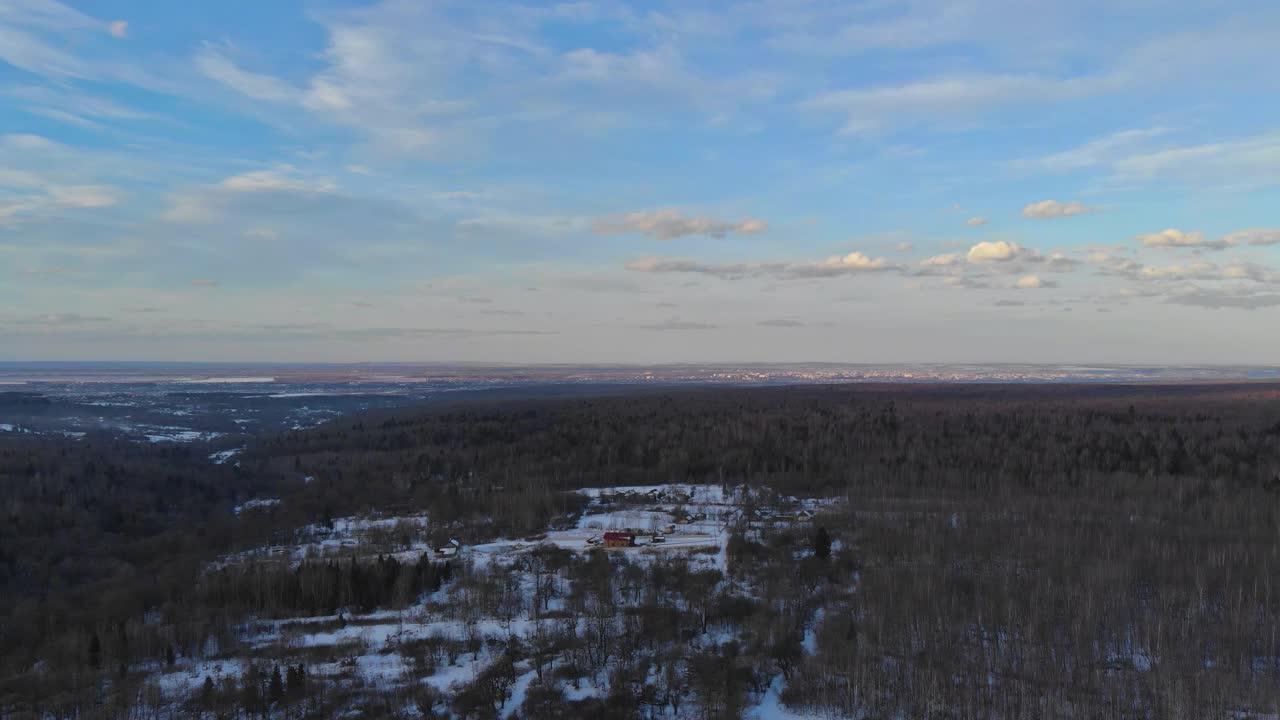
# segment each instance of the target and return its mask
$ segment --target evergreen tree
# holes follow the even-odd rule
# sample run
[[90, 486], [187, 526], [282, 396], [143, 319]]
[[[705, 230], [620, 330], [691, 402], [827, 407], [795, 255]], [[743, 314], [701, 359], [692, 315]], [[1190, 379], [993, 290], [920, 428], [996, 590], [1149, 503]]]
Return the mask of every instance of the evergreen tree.
[[289, 698], [294, 699], [301, 697], [303, 693], [303, 687], [304, 683], [301, 664], [294, 666], [288, 666], [286, 673], [286, 694]]
[[101, 665], [101, 641], [96, 631], [90, 639], [88, 650], [88, 660], [89, 666], [96, 671]]
[[279, 666], [274, 666], [269, 684], [269, 697], [273, 703], [280, 702], [284, 697], [284, 685], [280, 671]]
[[821, 560], [827, 560], [830, 556], [832, 541], [830, 536], [825, 527], [819, 527], [814, 536], [813, 541], [813, 549], [815, 557]]

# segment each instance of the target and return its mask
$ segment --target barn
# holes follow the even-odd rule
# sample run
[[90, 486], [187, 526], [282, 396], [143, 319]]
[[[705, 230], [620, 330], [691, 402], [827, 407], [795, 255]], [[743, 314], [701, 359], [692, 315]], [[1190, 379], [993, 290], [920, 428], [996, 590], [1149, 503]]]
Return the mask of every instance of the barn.
[[630, 547], [635, 545], [635, 534], [627, 532], [607, 532], [603, 534], [603, 543], [605, 547]]

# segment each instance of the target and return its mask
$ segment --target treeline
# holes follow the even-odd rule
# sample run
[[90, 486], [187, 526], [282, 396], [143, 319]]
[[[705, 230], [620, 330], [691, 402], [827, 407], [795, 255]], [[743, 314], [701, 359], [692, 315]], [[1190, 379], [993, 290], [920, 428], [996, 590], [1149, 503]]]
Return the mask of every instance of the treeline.
[[426, 553], [413, 562], [402, 562], [394, 557], [379, 556], [372, 562], [356, 560], [303, 561], [295, 567], [269, 562], [227, 566], [201, 575], [191, 599], [196, 605], [218, 609], [234, 614], [240, 613], [269, 618], [324, 615], [335, 615], [344, 610], [368, 613], [380, 608], [403, 609], [427, 593], [438, 591], [452, 577], [452, 566], [447, 562], [433, 562]]
[[526, 402], [421, 415], [374, 417], [347, 424], [340, 420], [315, 430], [287, 433], [263, 443], [245, 457], [284, 471], [290, 467], [342, 485], [359, 483], [379, 499], [425, 497], [442, 482], [466, 481], [458, 492], [479, 496], [532, 489], [668, 482], [780, 482], [797, 491], [909, 484], [957, 493], [1064, 493], [1096, 481], [1112, 484], [1112, 477], [1192, 477], [1280, 493], [1280, 423], [1275, 390], [1250, 386], [1164, 389], [1160, 388], [1026, 387], [839, 387], [704, 391], [586, 400]]

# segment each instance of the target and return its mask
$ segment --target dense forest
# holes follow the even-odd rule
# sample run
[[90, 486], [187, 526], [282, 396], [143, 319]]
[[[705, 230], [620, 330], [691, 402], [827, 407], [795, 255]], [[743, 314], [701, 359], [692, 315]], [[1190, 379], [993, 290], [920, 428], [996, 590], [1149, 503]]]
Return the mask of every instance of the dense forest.
[[[207, 448], [140, 444], [104, 435], [74, 440], [0, 438], [0, 717], [326, 717], [351, 708], [370, 717], [612, 717], [741, 717], [773, 688], [786, 707], [827, 717], [1032, 718], [1228, 718], [1280, 711], [1280, 385], [1195, 386], [870, 385], [637, 392], [591, 398], [474, 402], [431, 410], [380, 411], [258, 439], [229, 465], [209, 464]], [[217, 559], [353, 515], [421, 513], [430, 518], [430, 542], [537, 538], [580, 517], [586, 501], [576, 488], [703, 483], [767, 505], [795, 496], [828, 502], [811, 523], [729, 524], [723, 570], [691, 558], [644, 564], [602, 552], [577, 554], [540, 546], [509, 567], [430, 558], [323, 559], [219, 565]], [[394, 687], [354, 687], [311, 671], [343, 651], [331, 648], [300, 657], [263, 657], [236, 681], [212, 682], [178, 704], [165, 701], [147, 678], [196, 658], [245, 656], [245, 627], [294, 618], [335, 627], [357, 614], [412, 609], [474, 629], [481, 618], [505, 619], [506, 638], [419, 638], [396, 647], [414, 682]], [[484, 672], [451, 696], [415, 681], [468, 655], [488, 658]], [[232, 514], [232, 507], [253, 497], [280, 499], [263, 512]], [[532, 676], [518, 709], [506, 708], [521, 672]], [[564, 691], [594, 682], [609, 690], [584, 698]]]

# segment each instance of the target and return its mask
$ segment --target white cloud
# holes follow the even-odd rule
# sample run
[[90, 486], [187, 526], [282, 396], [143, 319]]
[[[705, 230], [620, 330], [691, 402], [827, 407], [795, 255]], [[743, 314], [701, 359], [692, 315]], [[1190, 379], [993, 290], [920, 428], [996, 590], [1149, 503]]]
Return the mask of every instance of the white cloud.
[[1149, 150], [1141, 149], [1153, 139], [1171, 134], [1168, 128], [1123, 131], [1057, 154], [1014, 161], [1011, 165], [1014, 169], [1059, 172], [1090, 168], [1109, 169], [1111, 183], [1122, 186], [1142, 185], [1153, 182], [1190, 186], [1253, 187], [1280, 182], [1280, 132], [1273, 131], [1250, 137], [1200, 144]]
[[715, 269], [745, 266], [716, 265], [700, 263], [690, 260], [671, 258], [649, 257], [628, 262], [625, 266], [628, 271], [647, 273], [696, 273], [719, 274]]
[[279, 233], [273, 229], [267, 228], [251, 228], [243, 232], [244, 238], [269, 241], [271, 241], [279, 239]]
[[1196, 246], [1204, 244], [1205, 237], [1203, 232], [1194, 232], [1186, 233], [1177, 229], [1167, 229], [1159, 232], [1141, 235], [1136, 238], [1145, 246], [1152, 247]]
[[873, 259], [861, 252], [855, 251], [842, 256], [834, 256], [829, 258], [822, 263], [823, 267], [838, 269], [865, 270], [878, 270], [886, 268], [888, 264], [886, 260], [882, 258]]
[[560, 236], [568, 232], [577, 232], [585, 229], [585, 222], [583, 218], [571, 216], [513, 215], [496, 215], [490, 216], [463, 218], [454, 224], [459, 230], [550, 235]]
[[1086, 206], [1077, 201], [1073, 201], [1065, 203], [1050, 199], [1029, 204], [1022, 209], [1021, 214], [1025, 217], [1035, 219], [1053, 219], [1080, 215], [1098, 212], [1100, 208]]
[[1254, 228], [1234, 232], [1225, 236], [1221, 239], [1234, 245], [1268, 246], [1280, 244], [1280, 229]]
[[989, 221], [986, 217], [978, 216], [968, 218], [965, 224], [971, 227], [979, 227], [987, 225]]
[[440, 4], [391, 1], [315, 15], [328, 34], [319, 70], [297, 81], [246, 69], [236, 48], [224, 45], [207, 45], [195, 58], [199, 72], [248, 97], [305, 111], [323, 122], [354, 128], [367, 139], [371, 150], [389, 158], [435, 158], [459, 153], [472, 137], [512, 123], [555, 123], [558, 128], [572, 126], [593, 131], [648, 118], [692, 111], [712, 119], [723, 119], [743, 104], [772, 97], [776, 83], [768, 71], [703, 74], [702, 68], [687, 63], [678, 43], [645, 44], [620, 54], [589, 47], [553, 48], [539, 33], [546, 13], [530, 7], [510, 8], [476, 6], [473, 11], [455, 12]]
[[[61, 209], [92, 209], [109, 207], [118, 203], [122, 194], [116, 187], [102, 184], [65, 184], [58, 182], [62, 174], [0, 168], [0, 188], [9, 188], [12, 192], [0, 194], [0, 224], [14, 217]], [[43, 151], [60, 147], [37, 136], [11, 136], [4, 136], [4, 144], [13, 147], [22, 147]]]
[[227, 178], [221, 183], [221, 187], [232, 192], [298, 192], [321, 193], [334, 191], [338, 188], [333, 181], [326, 179], [308, 179], [301, 176], [291, 168], [286, 166], [279, 170], [262, 170], [249, 172]]
[[1194, 262], [1190, 264], [1142, 267], [1137, 274], [1140, 278], [1150, 280], [1188, 279], [1205, 278], [1210, 277], [1212, 273], [1218, 269], [1217, 265], [1207, 262]]
[[0, 90], [0, 96], [11, 99], [28, 112], [78, 127], [102, 131], [105, 121], [129, 121], [153, 119], [153, 115], [86, 92], [78, 88], [59, 84], [46, 87], [30, 85], [11, 87]]
[[[877, 48], [907, 49], [950, 42], [983, 50], [980, 63], [988, 67], [1098, 68], [1088, 74], [1063, 75], [997, 72], [947, 75], [885, 87], [859, 88], [823, 93], [807, 103], [808, 107], [841, 113], [846, 119], [843, 132], [867, 134], [919, 125], [960, 125], [999, 110], [1061, 103], [1132, 91], [1192, 92], [1191, 88], [1220, 89], [1236, 76], [1253, 76], [1249, 69], [1268, 66], [1280, 36], [1275, 12], [1233, 13], [1226, 22], [1202, 23], [1171, 33], [1168, 13], [1134, 14], [1135, 3], [1127, 3], [1118, 15], [1115, 3], [1095, 2], [1061, 3], [973, 2], [969, 0], [915, 0], [909, 3], [882, 3], [869, 10], [864, 6], [831, 10], [823, 17], [783, 31], [785, 48], [837, 48], [844, 52], [863, 52]], [[1113, 25], [1126, 27], [1123, 41], [1104, 40], [1098, 35], [1097, 24]], [[1152, 10], [1158, 5], [1143, 1], [1135, 5]], [[1257, 91], [1254, 83], [1241, 86], [1244, 92]], [[966, 65], [978, 58], [965, 53]], [[1273, 86], [1269, 77], [1259, 82]]]
[[1171, 228], [1158, 232], [1141, 235], [1136, 238], [1141, 244], [1147, 247], [1166, 248], [1184, 248], [1189, 247], [1211, 249], [1224, 249], [1233, 247], [1237, 244], [1237, 240], [1229, 236], [1216, 240], [1208, 240], [1203, 232], [1198, 231], [1186, 232], [1177, 229]]
[[11, 26], [0, 25], [0, 59], [17, 68], [35, 74], [49, 77], [68, 78], [90, 78], [93, 74], [90, 66], [77, 57], [43, 41], [33, 33], [24, 32]]
[[966, 276], [950, 276], [945, 278], [945, 282], [948, 286], [965, 289], [991, 289], [991, 284], [985, 280], [981, 280]]
[[1065, 172], [1110, 164], [1123, 152], [1129, 151], [1150, 139], [1164, 135], [1170, 131], [1166, 128], [1156, 126], [1155, 128], [1120, 131], [1088, 142], [1075, 148], [1041, 157], [1014, 161], [1011, 166], [1019, 169], [1042, 170], [1050, 172]]
[[1153, 152], [1129, 155], [1118, 159], [1112, 164], [1115, 180], [1122, 183], [1140, 183], [1152, 181], [1163, 181], [1185, 185], [1211, 185], [1221, 187], [1252, 187], [1280, 182], [1280, 132], [1272, 132], [1242, 139], [1174, 148]]
[[808, 109], [837, 113], [846, 118], [841, 130], [844, 134], [873, 134], [910, 125], [935, 125], [962, 122], [991, 109], [1030, 103], [1066, 101], [1095, 93], [1106, 82], [1091, 78], [1055, 78], [1030, 75], [988, 74], [970, 74], [932, 79], [896, 86], [849, 89], [823, 93], [804, 103]]
[[966, 256], [967, 260], [972, 263], [1003, 262], [1017, 259], [1028, 255], [1029, 251], [1014, 243], [1006, 241], [985, 241], [976, 244], [971, 247]]
[[336, 193], [339, 186], [329, 178], [309, 176], [288, 165], [281, 165], [273, 169], [252, 171], [228, 177], [218, 183], [191, 189], [174, 195], [170, 200], [170, 206], [161, 217], [168, 222], [194, 224], [211, 222], [221, 216], [229, 203], [237, 196], [245, 196], [257, 194], [291, 194], [301, 197], [310, 197]]
[[1240, 263], [1223, 267], [1222, 274], [1223, 279], [1232, 279], [1251, 280], [1257, 282], [1271, 282], [1276, 278], [1277, 274], [1266, 267], [1252, 263]]
[[180, 195], [171, 199], [169, 208], [160, 216], [166, 221], [183, 224], [189, 224], [209, 222], [216, 217], [217, 213], [211, 205], [202, 198], [189, 195]]
[[898, 270], [903, 269], [882, 258], [873, 258], [859, 251], [855, 251], [844, 255], [833, 256], [818, 262], [777, 261], [745, 263], [706, 263], [680, 258], [649, 257], [626, 263], [626, 269], [633, 272], [650, 273], [678, 273], [701, 274], [730, 279], [759, 276], [787, 279], [820, 278]]
[[1035, 275], [1028, 275], [1018, 278], [1013, 285], [1017, 289], [1038, 289], [1052, 287], [1056, 286], [1053, 282], [1046, 281]]
[[195, 57], [195, 63], [198, 70], [206, 76], [224, 85], [253, 99], [279, 103], [289, 103], [301, 101], [302, 91], [272, 76], [245, 71], [212, 46], [207, 46]]
[[742, 103], [767, 99], [775, 93], [776, 82], [771, 75], [762, 73], [740, 78], [731, 76], [705, 77], [687, 64], [681, 52], [669, 43], [625, 53], [612, 53], [590, 48], [573, 49], [559, 58], [559, 73], [552, 80], [552, 86], [580, 84], [592, 87], [602, 100], [612, 98], [630, 103], [646, 99], [674, 102], [715, 112], [724, 112]]
[[113, 33], [113, 25], [80, 12], [53, 0], [2, 0], [0, 4], [0, 60], [22, 71], [60, 83], [72, 80], [106, 81], [124, 83], [155, 91], [175, 92], [180, 89], [176, 84], [164, 81], [149, 69], [118, 57], [106, 56], [98, 43], [94, 43], [91, 36], [105, 31]]
[[119, 39], [127, 38], [129, 25], [127, 21], [121, 20], [111, 21], [107, 26], [107, 29], [110, 35]]
[[956, 40], [972, 33], [983, 8], [982, 3], [927, 2], [923, 3], [904, 3], [894, 7], [895, 12], [882, 19], [879, 12], [875, 17], [861, 16], [855, 11], [833, 4], [819, 12], [820, 4], [811, 5], [810, 10], [816, 17], [805, 18], [799, 14], [799, 3], [790, 8], [784, 23], [780, 17], [769, 18], [775, 27], [785, 31], [771, 39], [770, 45], [781, 50], [809, 55], [848, 55], [877, 50], [913, 50]]
[[53, 200], [55, 205], [63, 207], [86, 208], [100, 208], [115, 205], [119, 200], [120, 193], [116, 188], [104, 185], [75, 185], [73, 186], [51, 186], [47, 189]]
[[726, 221], [704, 216], [688, 216], [676, 210], [650, 210], [631, 213], [619, 217], [595, 219], [591, 226], [593, 232], [602, 235], [625, 234], [645, 234], [660, 240], [670, 240], [686, 236], [703, 235], [714, 237], [724, 237], [729, 234], [754, 234], [764, 232], [768, 226], [763, 220], [747, 219], [739, 221]]
[[948, 267], [957, 265], [962, 262], [961, 256], [957, 254], [942, 254], [923, 259], [919, 264], [925, 267]]

